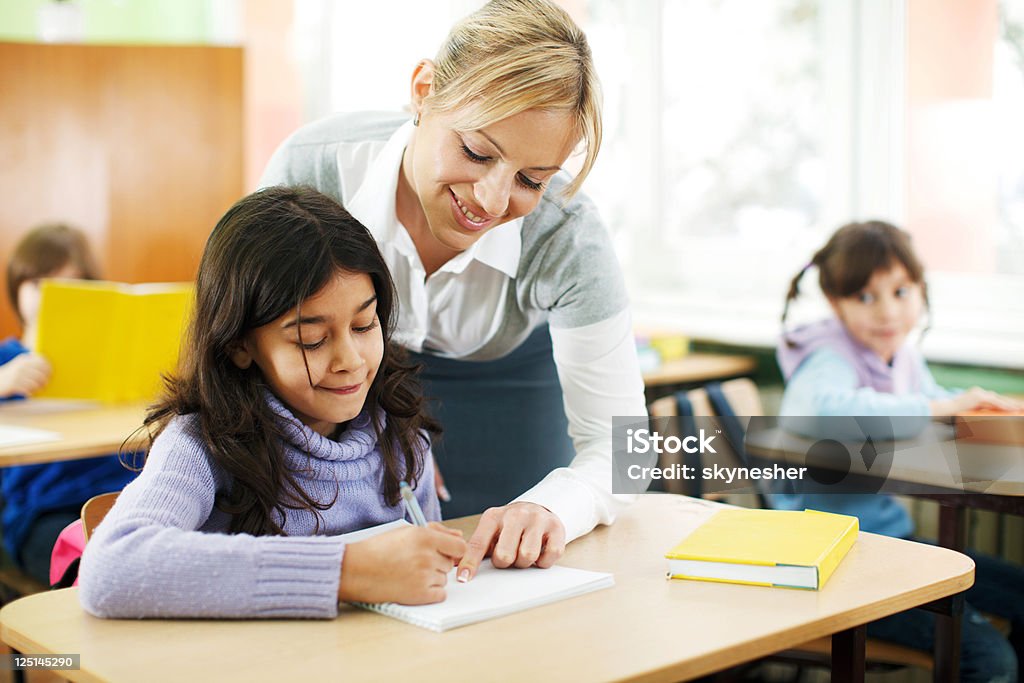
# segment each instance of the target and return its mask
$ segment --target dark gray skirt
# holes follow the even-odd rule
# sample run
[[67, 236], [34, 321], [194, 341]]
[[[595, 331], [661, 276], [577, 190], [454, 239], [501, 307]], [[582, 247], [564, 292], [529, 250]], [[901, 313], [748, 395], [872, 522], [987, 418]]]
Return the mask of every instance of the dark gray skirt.
[[449, 359], [425, 354], [410, 353], [410, 360], [423, 365], [420, 377], [432, 414], [443, 425], [444, 433], [433, 443], [433, 452], [453, 499], [449, 504], [442, 503], [443, 517], [448, 518], [479, 513], [489, 507], [503, 505], [533, 486], [552, 470], [568, 464], [574, 455], [563, 406], [562, 393], [552, 356], [551, 342], [547, 324], [533, 331], [524, 343], [507, 356], [493, 361], [473, 361]]

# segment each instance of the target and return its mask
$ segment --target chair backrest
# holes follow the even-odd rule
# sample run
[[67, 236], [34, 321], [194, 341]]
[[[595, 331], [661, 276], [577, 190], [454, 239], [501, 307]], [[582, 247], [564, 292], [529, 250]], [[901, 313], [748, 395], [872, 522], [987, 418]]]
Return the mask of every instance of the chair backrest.
[[[737, 416], [763, 416], [763, 409], [756, 384], [747, 377], [728, 381], [721, 384], [722, 390]], [[707, 417], [715, 415], [706, 391], [702, 388], [697, 388], [686, 393], [691, 403], [694, 416]], [[653, 401], [649, 407], [650, 416], [665, 417], [673, 417], [678, 415], [675, 397], [670, 396]]]
[[95, 496], [86, 501], [81, 510], [81, 517], [83, 524], [83, 530], [86, 542], [96, 527], [103, 519], [115, 503], [119, 494], [118, 492], [112, 492]]
[[[741, 378], [725, 382], [720, 385], [722, 392], [736, 416], [746, 417], [763, 415], [763, 409], [756, 384], [748, 378]], [[705, 389], [698, 388], [686, 392], [686, 398], [690, 401], [693, 417], [715, 417], [716, 413]], [[679, 416], [677, 400], [675, 396], [668, 396], [652, 402], [648, 407], [649, 415], [653, 418], [670, 418]], [[678, 480], [665, 480], [665, 489], [672, 493], [681, 493], [696, 496], [703, 496], [706, 486], [693, 487], [694, 482], [682, 482]], [[724, 466], [736, 467], [745, 465], [743, 459], [729, 448], [718, 448], [718, 453], [715, 457], [715, 462]], [[680, 455], [663, 453], [658, 464], [663, 467], [682, 460]], [[680, 427], [676, 420], [669, 420], [670, 432], [678, 434]], [[744, 481], [752, 491], [757, 492], [759, 488], [752, 482]]]

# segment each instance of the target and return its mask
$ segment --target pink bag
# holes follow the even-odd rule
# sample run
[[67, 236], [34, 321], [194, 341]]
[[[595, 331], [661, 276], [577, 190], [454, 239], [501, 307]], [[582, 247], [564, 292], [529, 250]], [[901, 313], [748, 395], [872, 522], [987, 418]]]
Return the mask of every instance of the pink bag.
[[[77, 565], [85, 546], [85, 538], [82, 521], [78, 519], [71, 523], [61, 531], [56, 541], [52, 552], [49, 577], [51, 586], [56, 586], [59, 582], [62, 587], [69, 585], [78, 585], [77, 570]], [[69, 573], [72, 564], [74, 564], [74, 581], [70, 584], [65, 582], [71, 578], [70, 574], [65, 580], [65, 575]]]

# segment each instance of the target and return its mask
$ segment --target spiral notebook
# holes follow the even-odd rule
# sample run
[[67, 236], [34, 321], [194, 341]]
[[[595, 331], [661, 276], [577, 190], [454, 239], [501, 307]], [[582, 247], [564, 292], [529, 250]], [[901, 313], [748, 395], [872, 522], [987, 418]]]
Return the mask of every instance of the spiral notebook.
[[[420, 627], [440, 632], [518, 612], [614, 586], [613, 574], [558, 566], [545, 569], [536, 568], [518, 569], [496, 569], [486, 561], [479, 569], [473, 580], [467, 583], [457, 583], [454, 568], [449, 575], [446, 587], [447, 597], [442, 603], [412, 606], [393, 603], [351, 603], [358, 607], [380, 613]], [[364, 538], [376, 531], [379, 526], [358, 533]], [[399, 522], [385, 525], [383, 531], [394, 528]]]

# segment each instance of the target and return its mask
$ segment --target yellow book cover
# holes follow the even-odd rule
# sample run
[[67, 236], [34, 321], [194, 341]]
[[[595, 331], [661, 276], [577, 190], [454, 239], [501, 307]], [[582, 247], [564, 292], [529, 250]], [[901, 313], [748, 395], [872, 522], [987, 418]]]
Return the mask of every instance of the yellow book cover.
[[809, 510], [799, 511], [729, 508], [721, 510], [667, 553], [670, 577], [817, 590], [824, 585], [853, 544], [860, 526], [856, 517]]
[[187, 283], [128, 284], [104, 281], [48, 280], [41, 284], [41, 301], [35, 336], [35, 350], [49, 361], [53, 371], [47, 386], [35, 395], [40, 397], [86, 399], [112, 403], [152, 400], [161, 389], [161, 374], [172, 371], [176, 366], [181, 340], [192, 304], [192, 285]]

